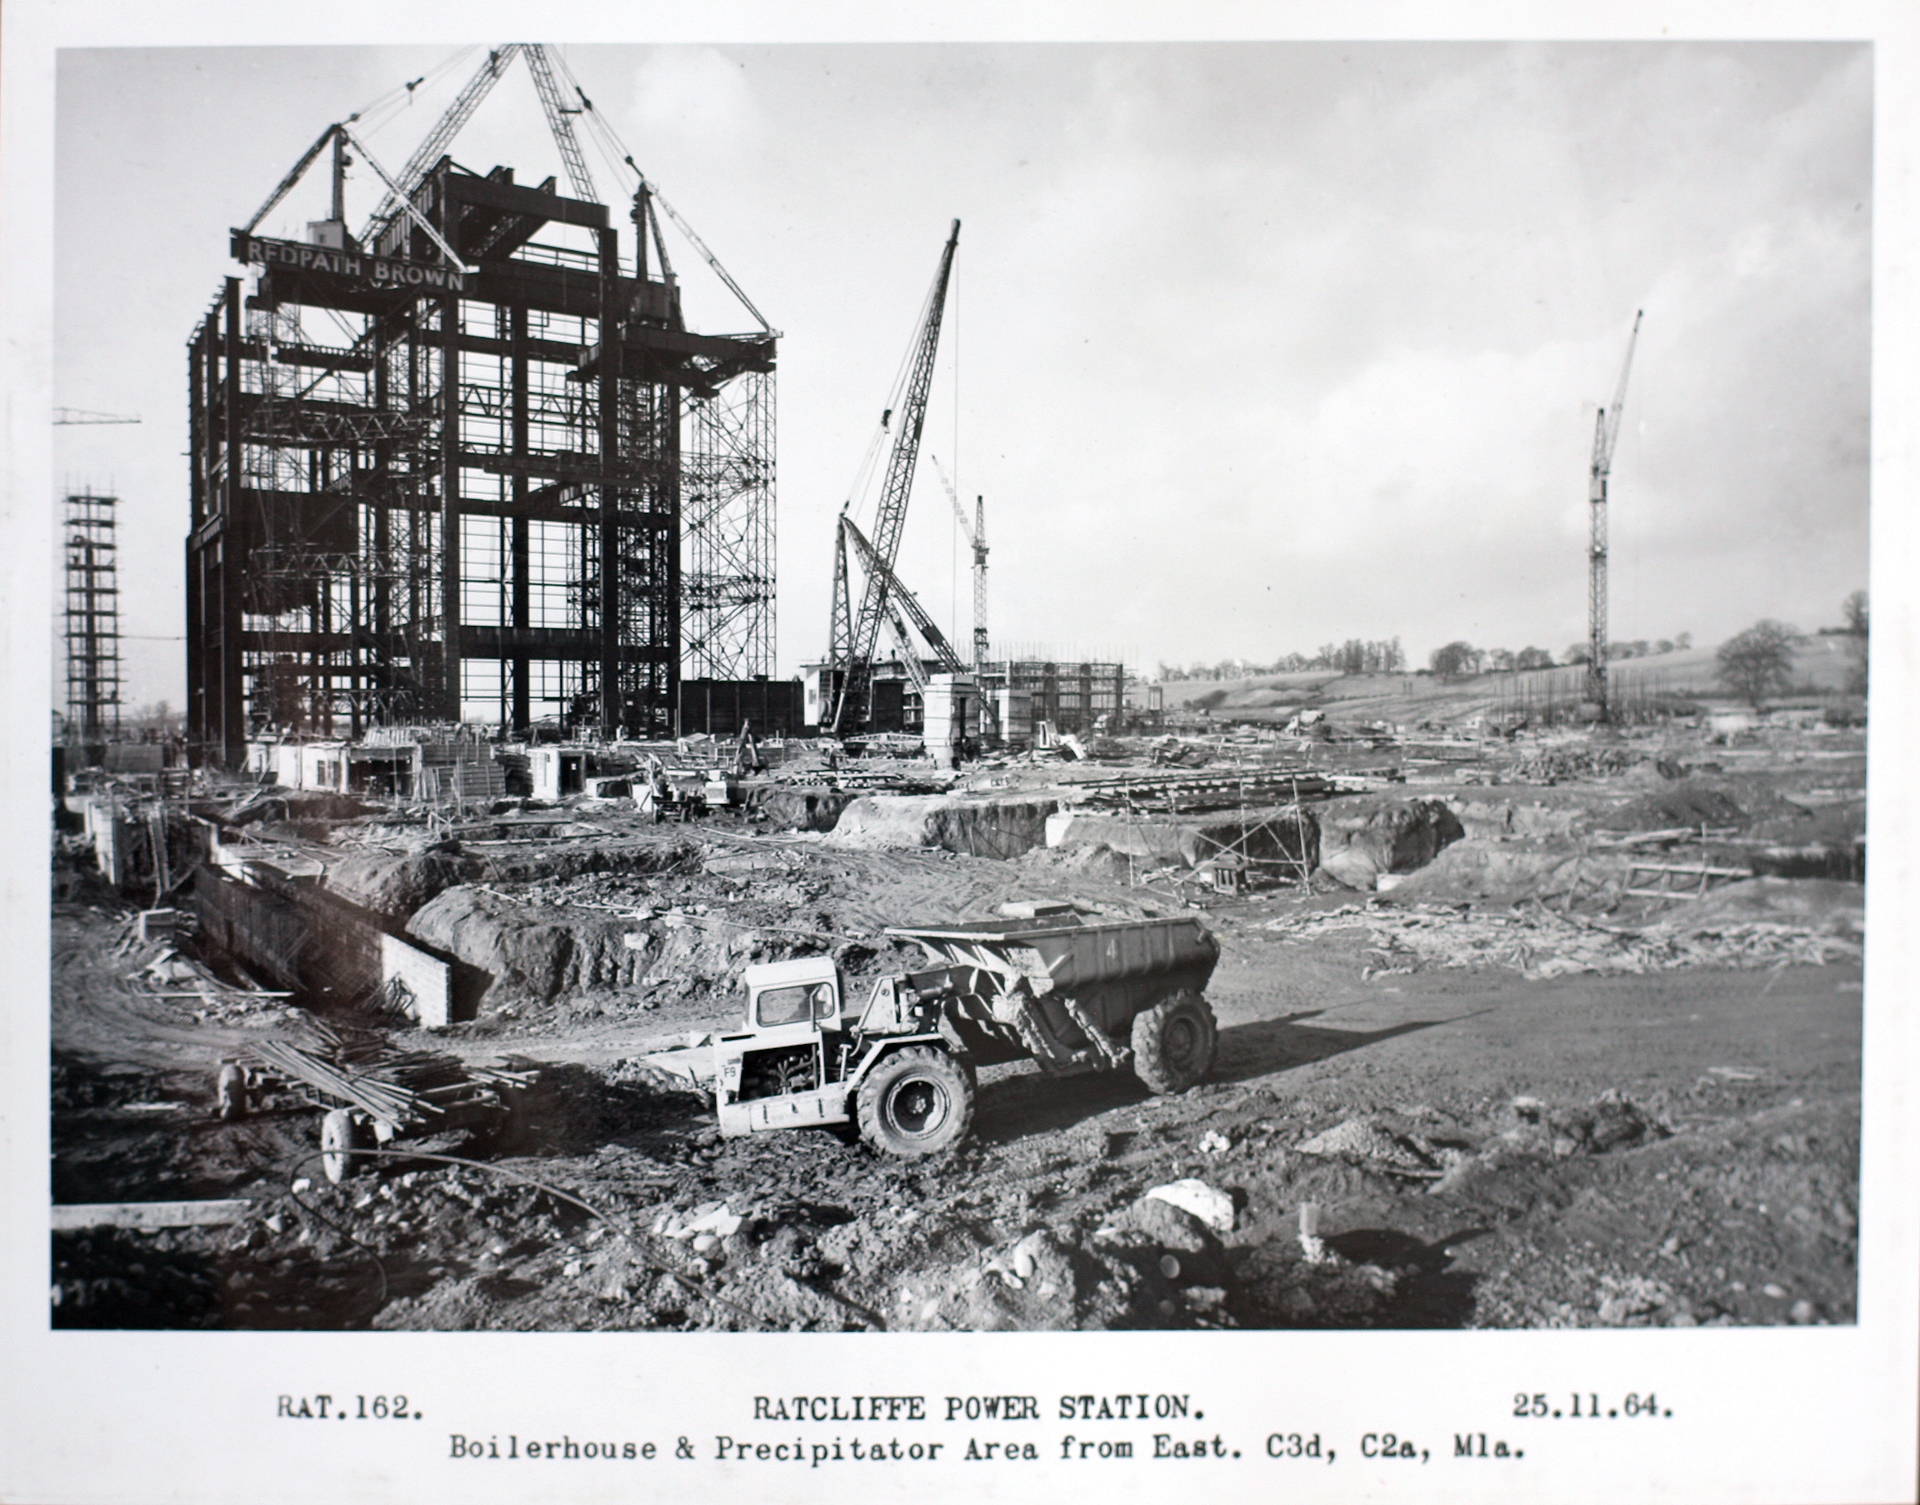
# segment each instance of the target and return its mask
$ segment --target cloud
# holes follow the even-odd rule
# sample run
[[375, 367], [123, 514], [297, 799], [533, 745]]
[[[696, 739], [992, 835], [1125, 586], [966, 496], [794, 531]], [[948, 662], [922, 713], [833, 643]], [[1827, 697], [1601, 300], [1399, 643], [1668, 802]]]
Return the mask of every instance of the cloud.
[[763, 129], [762, 114], [749, 79], [746, 63], [712, 48], [667, 47], [649, 50], [635, 69], [625, 120], [634, 123], [630, 141], [644, 167], [649, 151], [661, 146], [692, 147], [708, 152], [733, 150], [751, 142]]

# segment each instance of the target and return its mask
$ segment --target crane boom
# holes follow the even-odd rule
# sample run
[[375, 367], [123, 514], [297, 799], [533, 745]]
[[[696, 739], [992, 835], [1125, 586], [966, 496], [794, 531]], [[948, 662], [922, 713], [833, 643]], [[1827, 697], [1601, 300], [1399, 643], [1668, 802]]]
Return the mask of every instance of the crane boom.
[[1643, 311], [1637, 311], [1611, 406], [1602, 413], [1604, 424], [1602, 430], [1603, 440], [1597, 435], [1595, 466], [1604, 475], [1610, 470], [1611, 461], [1620, 426], [1625, 396]]
[[569, 112], [561, 103], [562, 98], [544, 47], [540, 44], [522, 44], [529, 70], [549, 126], [575, 192], [580, 199], [591, 202], [597, 198], [597, 192], [568, 116]]
[[245, 225], [246, 233], [251, 234], [265, 217], [297, 183], [322, 150], [335, 140], [342, 128], [339, 122], [328, 126], [280, 182], [268, 198]]
[[908, 680], [916, 693], [924, 695], [930, 678], [894, 601], [888, 601], [888, 624]]
[[952, 480], [937, 455], [930, 455], [942, 485], [949, 498], [964, 534], [972, 548], [979, 548], [973, 521], [968, 518]]
[[143, 420], [137, 415], [118, 415], [56, 406], [52, 422], [56, 426], [83, 425], [127, 425], [140, 424]]
[[891, 454], [876, 513], [875, 542], [867, 547], [880, 568], [869, 566], [860, 605], [852, 623], [848, 641], [832, 645], [835, 656], [845, 655], [831, 730], [838, 733], [852, 708], [856, 715], [864, 714], [873, 656], [889, 590], [894, 583], [893, 572], [916, 465], [946, 295], [961, 224], [956, 217], [944, 247], [915, 346]]
[[851, 519], [843, 515], [841, 521], [845, 536], [852, 541], [863, 566], [868, 573], [869, 587], [877, 576], [887, 590], [887, 608], [890, 612], [895, 605], [904, 610], [927, 643], [945, 672], [965, 674], [965, 668], [951, 644], [912, 592], [902, 583], [889, 565], [879, 558], [876, 547], [864, 536]]
[[489, 93], [523, 44], [508, 44], [489, 53], [485, 61], [405, 164], [386, 196], [381, 201], [360, 238], [362, 245], [372, 246], [397, 217], [401, 207]]

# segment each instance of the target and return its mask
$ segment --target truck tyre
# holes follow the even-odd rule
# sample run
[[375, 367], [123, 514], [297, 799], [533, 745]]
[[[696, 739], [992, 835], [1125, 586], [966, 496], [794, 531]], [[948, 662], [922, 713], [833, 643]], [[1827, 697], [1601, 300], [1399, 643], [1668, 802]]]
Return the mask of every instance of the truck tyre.
[[1131, 1034], [1135, 1074], [1156, 1095], [1182, 1092], [1204, 1079], [1213, 1064], [1217, 1040], [1217, 1026], [1212, 1010], [1202, 995], [1182, 990], [1135, 1016]]
[[329, 1182], [338, 1184], [352, 1176], [359, 1167], [360, 1158], [346, 1152], [367, 1147], [369, 1136], [355, 1114], [349, 1109], [336, 1109], [328, 1112], [323, 1119], [321, 1129], [322, 1167]]
[[875, 1151], [895, 1158], [916, 1159], [941, 1154], [966, 1134], [974, 1109], [973, 1073], [942, 1050], [929, 1047], [909, 1047], [898, 1050], [882, 1061], [859, 1087], [857, 1113], [861, 1135]]

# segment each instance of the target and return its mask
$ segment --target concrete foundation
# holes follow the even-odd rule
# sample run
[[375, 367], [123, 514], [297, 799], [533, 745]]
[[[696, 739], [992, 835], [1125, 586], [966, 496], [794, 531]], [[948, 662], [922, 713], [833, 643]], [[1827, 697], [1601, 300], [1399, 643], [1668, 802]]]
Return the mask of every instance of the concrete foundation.
[[845, 809], [830, 838], [837, 845], [884, 849], [940, 848], [975, 857], [1011, 858], [1046, 843], [1046, 821], [1059, 803], [1052, 797], [1021, 799], [977, 800], [945, 795], [912, 796], [860, 796]]

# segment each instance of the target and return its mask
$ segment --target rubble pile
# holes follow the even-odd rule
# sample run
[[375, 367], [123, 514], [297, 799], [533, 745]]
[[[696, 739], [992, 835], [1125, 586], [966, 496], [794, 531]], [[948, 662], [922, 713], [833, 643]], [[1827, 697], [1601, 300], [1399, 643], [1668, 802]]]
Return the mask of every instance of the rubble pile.
[[1548, 785], [1572, 780], [1602, 778], [1624, 774], [1636, 765], [1648, 761], [1646, 751], [1626, 746], [1597, 745], [1582, 741], [1539, 747], [1528, 751], [1511, 764], [1507, 776], [1511, 781]]
[[1419, 904], [1409, 909], [1354, 905], [1320, 913], [1278, 916], [1264, 927], [1292, 941], [1343, 931], [1359, 931], [1382, 958], [1381, 965], [1369, 965], [1364, 975], [1374, 977], [1410, 972], [1424, 966], [1459, 968], [1498, 965], [1538, 980], [1581, 973], [1644, 973], [1698, 966], [1746, 968], [1825, 964], [1862, 957], [1861, 923], [1841, 910], [1816, 923], [1786, 920], [1678, 918], [1636, 928], [1609, 926], [1578, 916], [1535, 907], [1510, 913], [1466, 913], [1456, 906]]

